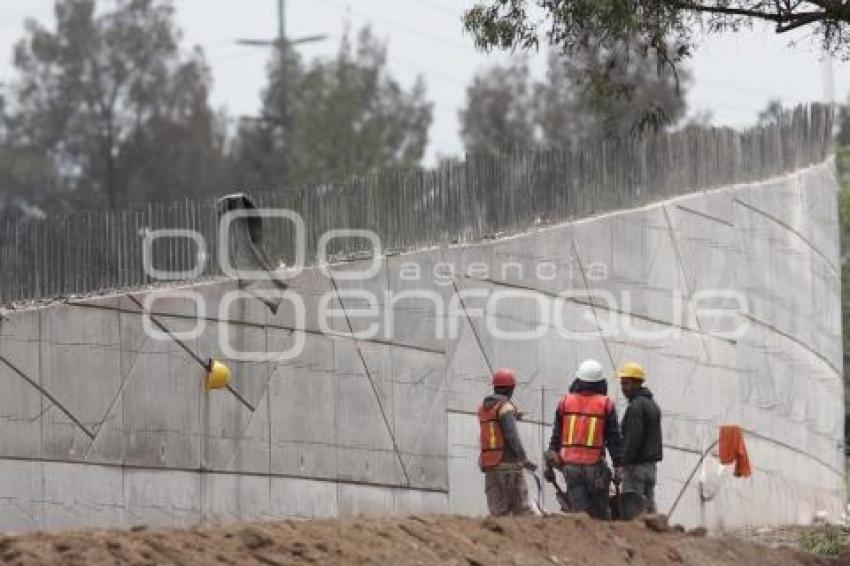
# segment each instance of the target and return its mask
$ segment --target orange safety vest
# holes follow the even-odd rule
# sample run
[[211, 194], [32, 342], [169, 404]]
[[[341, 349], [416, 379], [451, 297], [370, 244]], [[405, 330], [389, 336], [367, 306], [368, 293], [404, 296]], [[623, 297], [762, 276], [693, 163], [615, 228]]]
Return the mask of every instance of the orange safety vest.
[[482, 471], [486, 471], [494, 469], [502, 462], [504, 455], [505, 440], [504, 435], [499, 419], [499, 411], [507, 401], [503, 401], [487, 409], [483, 404], [478, 408], [478, 416], [480, 427], [480, 444], [481, 450], [479, 460], [479, 465]]
[[565, 464], [594, 465], [604, 458], [605, 421], [608, 413], [613, 407], [613, 403], [606, 395], [567, 394], [560, 403], [560, 409], [562, 417], [561, 446], [560, 456]]

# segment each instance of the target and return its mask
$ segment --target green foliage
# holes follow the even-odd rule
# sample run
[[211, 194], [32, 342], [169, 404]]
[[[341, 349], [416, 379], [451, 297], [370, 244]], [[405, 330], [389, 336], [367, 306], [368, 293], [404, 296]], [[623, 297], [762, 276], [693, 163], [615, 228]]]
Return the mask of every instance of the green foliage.
[[850, 253], [850, 148], [845, 147], [839, 149], [836, 153], [836, 164], [840, 186], [839, 197], [840, 242], [841, 258], [842, 300], [842, 316], [844, 367], [850, 367], [850, 261], [847, 260]]
[[839, 147], [843, 147], [850, 146], [850, 100], [844, 103], [846, 104], [838, 105], [838, 112], [837, 117], [838, 127], [838, 131], [836, 135], [836, 142]]
[[[772, 22], [778, 34], [808, 25], [827, 51], [850, 54], [850, 43], [844, 30], [850, 21], [850, 14], [845, 3], [817, 0], [793, 2], [767, 2], [763, 0], [711, 0], [692, 2], [672, 0], [510, 0], [480, 0], [464, 14], [463, 22], [466, 29], [473, 34], [476, 44], [482, 49], [533, 49], [543, 40], [557, 49], [568, 58], [587, 50], [599, 50], [620, 61], [627, 60], [632, 52], [653, 56], [660, 68], [665, 67], [674, 72], [680, 63], [689, 57], [697, 43], [696, 34], [735, 31], [756, 21]], [[584, 82], [588, 84], [609, 82], [603, 67], [589, 67], [584, 74]], [[607, 96], [623, 96], [634, 88], [634, 84], [625, 84], [608, 92]]]
[[[657, 71], [654, 61], [635, 52], [628, 60], [613, 60], [600, 51], [584, 50], [567, 59], [552, 50], [549, 55], [547, 76], [544, 81], [532, 82], [526, 62], [519, 60], [508, 66], [497, 66], [477, 75], [468, 90], [466, 107], [461, 113], [461, 134], [468, 151], [496, 151], [507, 147], [526, 146], [536, 143], [554, 147], [565, 147], [576, 144], [630, 136], [649, 130], [658, 131], [677, 123], [687, 112], [683, 90], [690, 84], [690, 74], [681, 69], [678, 79], [668, 70]], [[601, 68], [607, 79], [583, 84], [582, 77], [589, 68]]]
[[526, 62], [518, 61], [509, 66], [497, 66], [475, 76], [467, 91], [467, 105], [460, 113], [461, 135], [467, 151], [474, 152], [480, 151], [494, 153], [504, 149], [530, 146], [536, 142], [535, 130], [540, 113], [538, 109], [538, 101]]
[[790, 109], [784, 107], [779, 99], [771, 99], [764, 109], [759, 112], [757, 119], [757, 125], [763, 126], [775, 123], [781, 123], [782, 121], [790, 119], [792, 113]]
[[[0, 142], [0, 220], [17, 216], [23, 211], [34, 211], [46, 208], [62, 209], [66, 203], [55, 193], [59, 182], [54, 168], [48, 157], [28, 147], [16, 145], [6, 138]], [[48, 197], [52, 197], [49, 207], [44, 204]], [[39, 195], [34, 200], [33, 195]]]
[[264, 95], [262, 120], [241, 125], [233, 158], [240, 178], [246, 186], [257, 188], [310, 185], [334, 181], [388, 167], [412, 168], [418, 166], [426, 148], [433, 107], [425, 98], [425, 86], [421, 79], [407, 92], [387, 71], [387, 50], [367, 28], [361, 29], [354, 46], [346, 32], [334, 61], [316, 61], [306, 66], [290, 46], [279, 46], [269, 72], [269, 83]]
[[17, 104], [9, 126], [17, 146], [49, 157], [64, 185], [65, 193], [85, 201], [88, 206], [99, 201], [113, 208], [123, 201], [194, 195], [212, 189], [221, 178], [216, 165], [222, 161], [223, 132], [207, 101], [211, 78], [200, 51], [185, 56], [179, 49], [180, 33], [174, 25], [173, 6], [158, 0], [117, 0], [112, 10], [97, 12], [94, 0], [61, 0], [56, 3], [56, 29], [50, 30], [30, 20], [25, 37], [15, 47], [15, 65], [21, 77], [13, 86]]
[[849, 543], [847, 535], [844, 530], [837, 526], [833, 525], [825, 525], [823, 528], [811, 531], [802, 535], [799, 540], [800, 546], [805, 550], [814, 554], [825, 556], [838, 556]]
[[289, 44], [276, 46], [259, 120], [241, 122], [235, 141], [228, 138], [227, 117], [210, 109], [211, 75], [200, 49], [188, 52], [181, 48], [181, 33], [175, 23], [173, 3], [168, 0], [115, 0], [98, 7], [96, 0], [56, 0], [55, 26], [47, 27], [28, 20], [24, 37], [16, 44], [14, 61], [19, 77], [11, 86], [9, 101], [0, 98], [0, 215], [33, 208], [68, 210], [101, 206], [116, 207], [129, 202], [179, 199], [248, 188], [320, 184], [388, 167], [414, 168], [419, 165], [427, 145], [432, 113], [421, 78], [411, 89], [405, 89], [387, 72], [387, 49], [365, 28], [352, 43], [347, 33], [334, 60], [304, 64]]

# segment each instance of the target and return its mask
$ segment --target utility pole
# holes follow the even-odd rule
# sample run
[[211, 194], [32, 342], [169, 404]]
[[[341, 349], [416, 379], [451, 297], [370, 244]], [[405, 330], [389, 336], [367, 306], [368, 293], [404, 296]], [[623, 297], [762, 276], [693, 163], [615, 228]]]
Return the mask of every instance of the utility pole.
[[286, 4], [285, 0], [277, 0], [277, 6], [278, 32], [276, 40], [244, 39], [237, 40], [237, 44], [258, 47], [273, 47], [277, 45], [286, 45], [290, 46], [294, 45], [321, 41], [327, 38], [327, 34], [321, 34], [303, 37], [289, 40], [286, 35]]
[[285, 30], [285, 0], [278, 0], [278, 41], [284, 42], [286, 37]]
[[[327, 38], [327, 34], [322, 34], [307, 36], [290, 40], [286, 35], [286, 0], [277, 0], [277, 9], [278, 31], [277, 38], [273, 40], [253, 39], [238, 39], [237, 43], [241, 45], [255, 47], [272, 47], [282, 51], [296, 45], [321, 41]], [[244, 116], [240, 118], [245, 121], [258, 122], [269, 121], [281, 121], [280, 117], [274, 120], [270, 120], [268, 116], [256, 117]]]
[[[284, 57], [285, 51], [296, 45], [321, 41], [327, 38], [327, 34], [321, 34], [291, 39], [286, 36], [286, 0], [277, 0], [277, 11], [278, 29], [277, 38], [273, 40], [251, 39], [238, 39], [237, 43], [245, 46], [266, 48], [271, 47], [277, 49], [279, 56]], [[240, 121], [270, 125], [276, 128], [286, 124], [286, 109], [288, 105], [286, 99], [286, 93], [285, 88], [282, 94], [284, 101], [283, 108], [284, 116], [271, 116], [265, 114], [261, 116], [241, 116]], [[284, 82], [286, 77], [281, 77]]]

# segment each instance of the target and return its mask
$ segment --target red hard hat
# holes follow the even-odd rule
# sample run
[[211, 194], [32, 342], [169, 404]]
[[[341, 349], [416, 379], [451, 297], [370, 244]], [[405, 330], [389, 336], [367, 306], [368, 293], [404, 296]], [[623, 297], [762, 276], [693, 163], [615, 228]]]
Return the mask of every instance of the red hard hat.
[[493, 387], [515, 387], [517, 382], [516, 376], [513, 370], [509, 369], [500, 369], [493, 373]]

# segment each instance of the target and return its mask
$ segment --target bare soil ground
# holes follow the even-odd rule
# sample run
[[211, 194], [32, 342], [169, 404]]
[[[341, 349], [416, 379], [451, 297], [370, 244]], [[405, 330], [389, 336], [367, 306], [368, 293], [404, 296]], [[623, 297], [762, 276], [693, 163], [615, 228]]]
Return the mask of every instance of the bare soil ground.
[[647, 528], [641, 520], [630, 523], [598, 523], [584, 516], [565, 516], [493, 519], [473, 519], [443, 516], [414, 516], [402, 518], [332, 520], [299, 522], [291, 521], [225, 526], [201, 526], [189, 529], [92, 530], [3, 537], [0, 541], [0, 563], [18, 565], [65, 564], [70, 565], [141, 564], [228, 564], [299, 565], [303, 564], [458, 565], [642, 565], [687, 564], [701, 566], [728, 565], [763, 565], [768, 566], [841, 564], [791, 548], [775, 548], [735, 537], [701, 537], [675, 532], [657, 533]]

